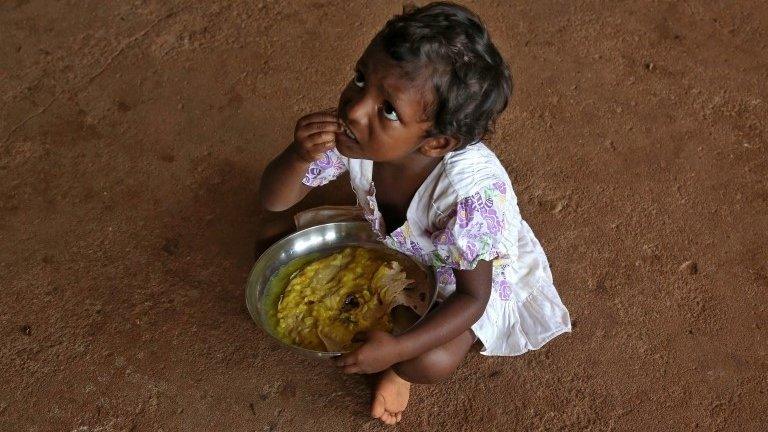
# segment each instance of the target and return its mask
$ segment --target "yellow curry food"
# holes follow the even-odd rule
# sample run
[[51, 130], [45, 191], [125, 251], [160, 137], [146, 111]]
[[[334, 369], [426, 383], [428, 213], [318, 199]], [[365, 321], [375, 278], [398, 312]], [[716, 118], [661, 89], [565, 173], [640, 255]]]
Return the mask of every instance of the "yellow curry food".
[[282, 339], [292, 344], [319, 351], [343, 351], [351, 348], [353, 336], [357, 333], [375, 329], [389, 331], [393, 328], [389, 312], [397, 300], [398, 295], [410, 283], [400, 265], [383, 254], [374, 250], [355, 247], [350, 247], [305, 265], [293, 274], [288, 281], [277, 306], [276, 329]]

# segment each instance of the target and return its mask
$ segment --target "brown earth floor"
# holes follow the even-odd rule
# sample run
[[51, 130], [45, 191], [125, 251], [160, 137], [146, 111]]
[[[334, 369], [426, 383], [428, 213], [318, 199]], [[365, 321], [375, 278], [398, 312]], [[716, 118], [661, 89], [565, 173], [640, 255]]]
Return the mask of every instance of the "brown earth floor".
[[[385, 429], [367, 416], [368, 382], [284, 350], [253, 325], [244, 306], [244, 283], [250, 268], [257, 221], [257, 187], [264, 164], [288, 143], [295, 120], [304, 113], [334, 105], [358, 55], [375, 32], [400, 7], [398, 2], [152, 1], [13, 1], [0, 2], [0, 338], [0, 431], [219, 430], [244, 431], [348, 431]], [[574, 319], [574, 332], [519, 358], [486, 358], [474, 352], [449, 383], [415, 389], [411, 406], [397, 430], [637, 430], [762, 430], [768, 410], [768, 137], [768, 4], [757, 1], [470, 2], [486, 22], [516, 77], [516, 92], [491, 144], [511, 174], [522, 211], [548, 252], [557, 286]], [[314, 195], [314, 203], [346, 200], [347, 184], [340, 182]]]

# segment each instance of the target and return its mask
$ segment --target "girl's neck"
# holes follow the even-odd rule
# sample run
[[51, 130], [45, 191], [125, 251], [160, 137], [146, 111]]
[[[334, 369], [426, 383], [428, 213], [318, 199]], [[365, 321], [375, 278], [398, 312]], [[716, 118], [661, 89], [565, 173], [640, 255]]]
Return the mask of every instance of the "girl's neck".
[[374, 162], [373, 167], [372, 179], [376, 187], [376, 198], [378, 207], [387, 228], [387, 234], [391, 235], [393, 231], [403, 225], [407, 218], [407, 212], [416, 193], [424, 182], [431, 174], [443, 158], [428, 157], [420, 154], [418, 156], [414, 155], [404, 160], [385, 162]]
[[422, 177], [422, 181], [427, 177], [440, 162], [443, 158], [438, 158], [426, 156], [417, 151], [403, 158], [394, 161], [374, 162], [374, 166], [392, 172], [398, 172], [407, 177]]

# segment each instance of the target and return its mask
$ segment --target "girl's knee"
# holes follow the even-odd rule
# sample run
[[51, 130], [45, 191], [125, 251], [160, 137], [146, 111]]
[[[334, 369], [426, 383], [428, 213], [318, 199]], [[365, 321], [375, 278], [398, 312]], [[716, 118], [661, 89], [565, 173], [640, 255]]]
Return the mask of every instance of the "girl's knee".
[[402, 378], [410, 382], [426, 384], [437, 383], [450, 377], [465, 357], [475, 340], [474, 332], [469, 330], [447, 344], [446, 344], [425, 353], [413, 359], [402, 362], [394, 366], [395, 372]]
[[457, 368], [459, 362], [452, 359], [440, 350], [436, 350], [425, 354], [414, 359], [402, 362], [393, 366], [393, 368], [400, 377], [412, 383], [425, 384], [434, 384], [449, 378]]

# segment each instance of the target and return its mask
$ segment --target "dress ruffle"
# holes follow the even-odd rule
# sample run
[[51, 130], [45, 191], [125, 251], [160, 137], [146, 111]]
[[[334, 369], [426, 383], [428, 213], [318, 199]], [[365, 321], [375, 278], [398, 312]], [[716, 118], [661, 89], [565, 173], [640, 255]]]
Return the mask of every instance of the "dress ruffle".
[[560, 300], [553, 286], [549, 284], [544, 284], [537, 290], [532, 292], [521, 302], [514, 301], [506, 302], [489, 302], [484, 314], [472, 327], [473, 331], [483, 344], [482, 355], [507, 356], [519, 355], [531, 350], [539, 349], [549, 341], [560, 334], [571, 331], [571, 325], [569, 313]]

